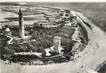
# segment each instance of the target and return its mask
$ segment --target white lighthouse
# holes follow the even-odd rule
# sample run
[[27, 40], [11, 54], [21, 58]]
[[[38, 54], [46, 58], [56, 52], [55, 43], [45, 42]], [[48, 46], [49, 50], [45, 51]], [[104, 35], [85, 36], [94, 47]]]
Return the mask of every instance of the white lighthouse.
[[25, 34], [23, 21], [23, 14], [20, 8], [18, 13], [19, 17], [19, 36], [24, 39], [25, 38]]

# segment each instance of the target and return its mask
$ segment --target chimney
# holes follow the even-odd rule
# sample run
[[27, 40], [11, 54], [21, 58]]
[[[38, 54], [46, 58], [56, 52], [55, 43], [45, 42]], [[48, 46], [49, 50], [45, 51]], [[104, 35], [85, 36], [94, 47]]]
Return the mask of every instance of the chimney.
[[22, 38], [24, 38], [25, 31], [24, 30], [23, 18], [23, 14], [20, 8], [18, 13], [19, 17], [19, 36]]

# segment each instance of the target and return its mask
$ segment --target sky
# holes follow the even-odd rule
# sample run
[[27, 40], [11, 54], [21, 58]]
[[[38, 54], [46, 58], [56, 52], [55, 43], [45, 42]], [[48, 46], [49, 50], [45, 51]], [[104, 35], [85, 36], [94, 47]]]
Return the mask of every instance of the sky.
[[0, 2], [106, 2], [106, 0], [0, 0]]

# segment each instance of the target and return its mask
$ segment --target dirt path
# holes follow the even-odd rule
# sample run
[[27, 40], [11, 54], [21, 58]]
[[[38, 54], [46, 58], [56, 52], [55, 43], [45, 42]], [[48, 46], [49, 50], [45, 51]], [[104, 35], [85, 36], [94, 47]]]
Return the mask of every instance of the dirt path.
[[[101, 29], [94, 25], [90, 22], [92, 27], [93, 27], [92, 30], [90, 29], [85, 25], [84, 26], [87, 30], [89, 35], [89, 39], [90, 39], [89, 43], [85, 50], [77, 55], [78, 56], [80, 57], [75, 60], [75, 61], [67, 63], [57, 64], [44, 65], [40, 66], [41, 65], [37, 66], [32, 65], [32, 66], [27, 65], [23, 66], [17, 65], [16, 64], [8, 65], [1, 64], [1, 73], [85, 73], [89, 70], [96, 69], [96, 67], [104, 61], [106, 61], [106, 36], [105, 34]], [[81, 14], [77, 14], [83, 19], [83, 17], [85, 21], [89, 21], [88, 20], [84, 18]]]

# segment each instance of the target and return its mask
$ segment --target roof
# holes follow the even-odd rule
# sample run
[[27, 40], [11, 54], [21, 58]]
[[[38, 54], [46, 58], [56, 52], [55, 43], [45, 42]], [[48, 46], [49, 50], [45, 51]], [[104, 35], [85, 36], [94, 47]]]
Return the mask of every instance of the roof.
[[10, 30], [8, 26], [5, 30], [6, 32], [10, 32]]

